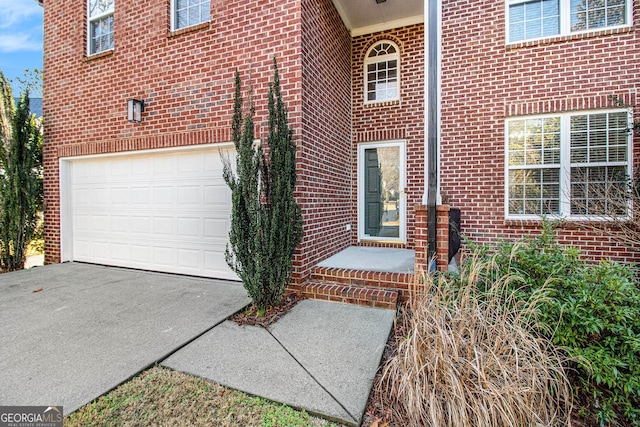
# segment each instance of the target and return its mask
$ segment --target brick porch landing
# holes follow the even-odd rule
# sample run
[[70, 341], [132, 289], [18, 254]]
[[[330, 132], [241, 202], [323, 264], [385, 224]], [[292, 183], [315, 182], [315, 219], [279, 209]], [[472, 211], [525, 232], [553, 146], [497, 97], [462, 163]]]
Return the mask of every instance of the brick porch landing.
[[387, 248], [369, 247], [351, 246], [318, 264], [318, 267], [334, 269], [345, 269], [367, 271], [399, 273], [408, 273], [413, 274], [415, 261], [415, 250]]
[[384, 248], [360, 247], [350, 247], [318, 264], [314, 269], [309, 280], [299, 287], [299, 292], [307, 298], [333, 301], [375, 307], [394, 309], [401, 294], [407, 291], [414, 275], [415, 252], [411, 250]]

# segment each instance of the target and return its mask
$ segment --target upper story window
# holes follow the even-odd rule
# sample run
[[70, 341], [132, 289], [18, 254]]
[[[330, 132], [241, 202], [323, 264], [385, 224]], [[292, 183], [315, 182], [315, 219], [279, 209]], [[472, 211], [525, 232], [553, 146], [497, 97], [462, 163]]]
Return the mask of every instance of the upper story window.
[[210, 20], [210, 0], [172, 0], [172, 11], [173, 31], [202, 23]]
[[630, 174], [631, 134], [628, 130], [630, 125], [630, 113], [625, 110], [592, 113], [582, 112], [537, 117], [508, 119], [506, 126], [506, 216], [513, 218], [535, 218], [541, 215], [556, 215], [569, 218], [597, 218], [627, 215], [627, 179]]
[[566, 35], [578, 32], [591, 31], [599, 29], [626, 26], [630, 25], [631, 15], [631, 0], [507, 0], [508, 12], [508, 42], [514, 42], [559, 35]]
[[87, 17], [88, 15], [88, 54], [91, 55], [115, 48], [114, 47], [114, 0], [88, 0]]
[[367, 53], [364, 64], [365, 70], [365, 102], [376, 102], [394, 100], [399, 99], [399, 74], [400, 66], [399, 49], [395, 44], [389, 41], [382, 41], [371, 47]]

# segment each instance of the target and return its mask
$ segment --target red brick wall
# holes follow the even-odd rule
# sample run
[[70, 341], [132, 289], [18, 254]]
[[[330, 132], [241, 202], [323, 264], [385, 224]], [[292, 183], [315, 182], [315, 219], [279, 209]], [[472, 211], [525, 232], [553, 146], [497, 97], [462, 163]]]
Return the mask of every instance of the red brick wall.
[[[212, 1], [211, 22], [176, 34], [170, 33], [170, 0], [148, 2], [121, 0], [115, 4], [115, 48], [113, 52], [86, 58], [86, 1], [60, 0], [45, 3], [44, 90], [45, 141], [44, 152], [45, 174], [45, 237], [47, 263], [60, 261], [59, 156], [65, 156], [229, 141], [229, 130], [233, 104], [234, 74], [236, 68], [240, 71], [245, 89], [253, 84], [257, 123], [262, 138], [266, 136], [267, 84], [273, 78], [272, 59], [277, 56], [284, 98], [289, 110], [289, 119], [296, 137], [300, 140], [302, 118], [301, 9], [300, 0], [254, 1], [247, 0]], [[146, 104], [142, 123], [129, 123], [126, 118], [126, 100], [134, 97], [144, 99]]]
[[[608, 94], [616, 94], [629, 104], [634, 104], [636, 88], [640, 82], [640, 71], [637, 60], [640, 55], [640, 42], [637, 31], [629, 29], [563, 37], [509, 46], [505, 45], [505, 3], [492, 1], [464, 2], [453, 0], [443, 0], [441, 178], [442, 189], [450, 196], [451, 206], [461, 208], [462, 230], [472, 239], [479, 242], [495, 241], [500, 238], [513, 238], [539, 230], [539, 222], [505, 220], [504, 171], [505, 117], [520, 115], [591, 109], [608, 106]], [[634, 256], [609, 237], [603, 238], [597, 233], [574, 226], [564, 226], [558, 233], [560, 242], [575, 245], [583, 249], [585, 256], [594, 258], [609, 257], [632, 261]], [[635, 2], [633, 22], [640, 22], [640, 2]], [[634, 137], [636, 163], [640, 156], [640, 140]]]
[[352, 235], [346, 229], [347, 224], [351, 223], [351, 167], [352, 161], [350, 148], [351, 124], [351, 38], [330, 0], [302, 0], [302, 146], [298, 165], [300, 171], [297, 197], [302, 209], [304, 224], [304, 238], [296, 257], [299, 267], [297, 278], [307, 277], [312, 266], [348, 246]]
[[[357, 149], [359, 143], [399, 139], [406, 139], [406, 195], [407, 241], [405, 245], [395, 245], [366, 243], [369, 245], [413, 248], [415, 233], [415, 214], [413, 206], [421, 202], [424, 191], [424, 71], [424, 26], [420, 24], [392, 30], [356, 37], [352, 41], [352, 72], [353, 80], [352, 105], [353, 111], [352, 178], [353, 216], [352, 221], [354, 226], [353, 243], [357, 244]], [[385, 39], [393, 41], [400, 49], [401, 75], [400, 100], [373, 104], [364, 105], [364, 68], [363, 64], [367, 50], [376, 42]]]

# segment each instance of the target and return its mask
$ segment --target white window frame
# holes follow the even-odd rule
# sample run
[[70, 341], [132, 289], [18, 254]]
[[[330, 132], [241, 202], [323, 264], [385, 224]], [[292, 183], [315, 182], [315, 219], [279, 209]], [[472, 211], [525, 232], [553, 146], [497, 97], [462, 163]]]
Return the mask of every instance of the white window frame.
[[[357, 166], [358, 174], [357, 179], [358, 227], [358, 241], [394, 243], [406, 243], [406, 140], [392, 140], [390, 141], [383, 141], [362, 143], [358, 145], [358, 162]], [[364, 217], [365, 213], [365, 198], [362, 190], [365, 184], [364, 168], [365, 160], [365, 150], [372, 148], [384, 148], [388, 147], [399, 147], [399, 179], [401, 188], [399, 189], [400, 197], [399, 206], [400, 214], [399, 238], [371, 236], [365, 233]]]
[[625, 20], [626, 24], [614, 26], [608, 26], [571, 32], [570, 11], [570, 0], [558, 0], [559, 4], [560, 22], [558, 34], [551, 35], [534, 38], [527, 38], [516, 41], [510, 41], [510, 12], [510, 7], [514, 5], [532, 2], [537, 0], [505, 0], [505, 39], [507, 44], [514, 44], [557, 37], [579, 34], [591, 33], [604, 30], [632, 27], [633, 7], [633, 0], [625, 0], [626, 13]]
[[[551, 218], [559, 218], [578, 221], [603, 221], [612, 220], [611, 216], [599, 214], [589, 215], [571, 215], [571, 169], [572, 165], [571, 158], [571, 116], [592, 115], [623, 112], [627, 114], [627, 125], [630, 130], [633, 124], [633, 113], [631, 109], [618, 109], [575, 111], [563, 113], [528, 116], [509, 117], [505, 120], [504, 171], [504, 215], [507, 220], [539, 220], [544, 216]], [[542, 118], [560, 118], [560, 174], [559, 207], [560, 211], [558, 215], [518, 214], [509, 214], [509, 171], [527, 169], [527, 166], [509, 166], [509, 123], [516, 121]], [[576, 164], [580, 166], [590, 167], [605, 166], [626, 166], [627, 176], [633, 176], [633, 148], [632, 143], [634, 134], [630, 131], [627, 136], [627, 145], [626, 162], [609, 162]], [[629, 216], [620, 216], [621, 220]], [[540, 165], [543, 170], [545, 165]], [[551, 164], [549, 168], [555, 168]]]
[[[92, 31], [92, 23], [99, 20], [103, 19], [109, 16], [114, 16], [115, 12], [115, 0], [112, 5], [111, 9], [98, 15], [91, 17], [90, 14], [90, 6], [91, 0], [87, 0], [86, 4], [87, 6], [87, 10], [86, 14], [87, 18], [87, 55], [89, 56], [94, 55], [114, 49], [113, 45], [111, 48], [99, 51], [93, 52], [92, 49], [93, 32]], [[115, 18], [114, 20], [114, 39], [115, 37]], [[114, 44], [115, 46], [115, 39]]]
[[[385, 40], [381, 40], [375, 43], [368, 49], [364, 58], [363, 70], [364, 90], [363, 96], [364, 96], [364, 104], [372, 104], [385, 102], [396, 101], [400, 99], [401, 81], [401, 65], [400, 50], [396, 43], [386, 39]], [[390, 98], [372, 100], [368, 100], [368, 65], [370, 64], [390, 61], [395, 59], [397, 62], [397, 78], [396, 97]], [[370, 58], [369, 55], [374, 48], [383, 43], [389, 44], [395, 48], [396, 52], [395, 54], [391, 54]]]
[[[177, 21], [177, 0], [171, 0], [171, 27], [172, 31], [177, 31], [182, 29], [191, 27], [206, 22], [210, 22], [211, 18], [211, 9], [209, 11], [209, 19], [193, 24], [188, 25], [183, 27], [177, 27], [178, 22]], [[212, 8], [210, 4], [209, 7]]]

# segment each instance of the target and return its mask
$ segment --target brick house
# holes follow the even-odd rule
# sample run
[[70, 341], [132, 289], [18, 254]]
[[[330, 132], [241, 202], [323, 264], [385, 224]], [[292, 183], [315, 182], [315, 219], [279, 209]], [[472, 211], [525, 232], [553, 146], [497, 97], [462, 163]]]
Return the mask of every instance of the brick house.
[[[221, 175], [221, 156], [233, 154], [230, 135], [235, 69], [254, 90], [257, 136], [266, 140], [266, 94], [274, 55], [278, 61], [283, 91], [298, 148], [298, 182], [296, 195], [303, 212], [304, 237], [295, 257], [294, 288], [317, 276], [317, 264], [351, 246], [414, 250], [417, 265], [426, 267], [429, 210], [445, 193], [453, 206], [461, 209], [463, 232], [480, 243], [538, 230], [540, 215], [560, 215], [582, 221], [590, 212], [576, 213], [570, 199], [572, 156], [584, 155], [581, 165], [598, 172], [630, 173], [638, 151], [626, 129], [634, 111], [612, 105], [607, 95], [615, 94], [628, 105], [635, 104], [640, 44], [633, 23], [640, 19], [640, 7], [631, 0], [604, 0], [587, 5], [573, 0], [434, 1], [426, 0], [166, 0], [139, 2], [131, 0], [45, 1], [44, 77], [46, 262], [82, 261], [229, 279], [235, 278], [224, 262], [230, 199]], [[561, 241], [579, 245], [588, 256], [635, 260], [633, 254], [606, 237], [597, 236], [572, 222], [559, 231]], [[340, 283], [404, 288], [411, 274], [385, 272], [383, 265], [372, 281], [369, 272], [319, 269]], [[438, 227], [440, 261], [446, 267], [446, 208], [440, 207]], [[145, 102], [137, 117], [128, 117], [128, 103], [134, 99]]]

